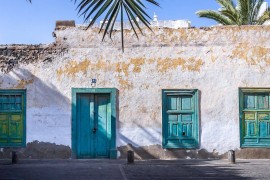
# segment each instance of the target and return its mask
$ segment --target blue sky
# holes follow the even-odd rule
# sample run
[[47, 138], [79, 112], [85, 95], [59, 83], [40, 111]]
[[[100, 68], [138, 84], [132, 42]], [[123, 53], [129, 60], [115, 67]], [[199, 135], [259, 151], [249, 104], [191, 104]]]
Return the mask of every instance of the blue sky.
[[[32, 4], [26, 2], [26, 0], [1, 0], [0, 13], [0, 44], [10, 44], [14, 43], [19, 44], [31, 44], [48, 43], [53, 42], [52, 33], [54, 29], [56, 20], [75, 20], [77, 24], [81, 24], [84, 18], [78, 17], [75, 4], [70, 0], [33, 0]], [[195, 14], [196, 11], [203, 9], [218, 9], [219, 7], [215, 0], [157, 0], [160, 4], [162, 8], [155, 7], [151, 5], [147, 4], [148, 8], [147, 11], [152, 18], [154, 11], [158, 16], [158, 20], [166, 20], [187, 19], [191, 21], [192, 25], [197, 27], [206, 26], [210, 26], [216, 24], [214, 21], [203, 18], [198, 18]]]

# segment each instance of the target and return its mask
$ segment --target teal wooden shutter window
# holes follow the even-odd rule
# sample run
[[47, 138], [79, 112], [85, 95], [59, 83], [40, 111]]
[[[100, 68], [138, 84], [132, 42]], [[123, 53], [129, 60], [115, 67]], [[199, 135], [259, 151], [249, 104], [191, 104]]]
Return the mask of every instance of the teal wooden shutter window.
[[20, 147], [25, 146], [25, 140], [26, 134], [25, 136], [26, 131], [25, 126], [26, 98], [26, 94], [25, 90], [0, 90], [0, 147]]
[[240, 139], [241, 147], [270, 147], [270, 114], [269, 97], [270, 89], [254, 89], [240, 88], [239, 92], [239, 96], [240, 102], [239, 101], [240, 109], [239, 107], [240, 113]]
[[198, 90], [162, 90], [162, 109], [163, 143], [163, 148], [197, 148], [199, 143], [199, 136], [198, 138], [199, 133], [198, 106]]

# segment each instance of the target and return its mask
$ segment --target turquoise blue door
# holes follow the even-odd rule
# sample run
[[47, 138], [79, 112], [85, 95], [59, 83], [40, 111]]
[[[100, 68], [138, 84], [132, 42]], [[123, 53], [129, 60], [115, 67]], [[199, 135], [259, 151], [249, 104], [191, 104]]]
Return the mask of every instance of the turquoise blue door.
[[196, 148], [198, 145], [198, 90], [163, 90], [163, 148]]
[[81, 94], [77, 94], [77, 119], [77, 154], [78, 158], [109, 158], [110, 154], [110, 136], [111, 138], [110, 131], [111, 113], [110, 94], [91, 94], [83, 93]]

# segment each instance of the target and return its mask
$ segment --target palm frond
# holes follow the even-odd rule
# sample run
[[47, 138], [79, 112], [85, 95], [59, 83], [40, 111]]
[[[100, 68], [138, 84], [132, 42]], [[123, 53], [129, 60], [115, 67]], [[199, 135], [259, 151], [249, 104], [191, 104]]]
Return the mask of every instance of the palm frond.
[[256, 25], [263, 25], [266, 21], [270, 20], [270, 9], [268, 9], [268, 10], [264, 12], [262, 16], [260, 16], [256, 22]]
[[233, 24], [238, 24], [239, 22], [239, 18], [238, 14], [235, 14], [235, 15], [231, 13], [231, 11], [226, 10], [222, 10], [218, 12], [220, 12], [220, 14], [221, 14], [229, 19], [233, 22], [235, 23]]
[[[77, 6], [78, 14], [83, 17], [85, 22], [89, 22], [87, 29], [92, 26], [104, 13], [105, 17], [100, 29], [100, 33], [102, 29], [104, 29], [102, 41], [108, 33], [110, 38], [111, 38], [113, 30], [116, 20], [119, 16], [120, 12], [121, 32], [122, 46], [122, 50], [124, 50], [124, 43], [123, 28], [124, 14], [125, 12], [131, 25], [132, 29], [137, 37], [136, 26], [141, 33], [142, 31], [139, 24], [136, 20], [137, 16], [143, 24], [150, 29], [150, 24], [149, 19], [151, 19], [149, 15], [145, 11], [146, 5], [140, 0], [72, 0], [76, 3], [79, 2]], [[147, 2], [158, 7], [159, 3], [155, 0], [144, 0]], [[94, 19], [91, 19], [92, 15]], [[89, 23], [90, 18], [91, 20]]]
[[205, 10], [207, 11], [198, 11], [202, 13], [197, 13], [200, 17], [204, 17], [212, 19], [216, 21], [225, 25], [248, 25], [259, 24], [263, 24], [267, 19], [268, 18], [267, 13], [263, 14], [262, 17], [258, 17], [259, 15], [260, 9], [265, 0], [237, 0], [237, 5], [234, 4], [234, 0], [216, 0], [217, 3], [220, 4], [221, 8], [218, 15], [216, 11]]
[[249, 15], [251, 13], [250, 8], [251, 6], [252, 8], [252, 4], [249, 4], [254, 0], [238, 0], [238, 4], [237, 8], [238, 6], [239, 18], [239, 23], [237, 24], [242, 25], [244, 25], [249, 24], [250, 20]]
[[229, 11], [233, 14], [237, 13], [236, 12], [236, 11], [233, 0], [216, 0], [217, 3], [221, 5], [220, 6], [223, 8], [221, 9], [225, 9]]
[[251, 13], [250, 11], [249, 21], [250, 23], [248, 24], [257, 24], [256, 22], [258, 21], [259, 17], [258, 18], [260, 10], [260, 9], [264, 1], [265, 0], [249, 0], [251, 1], [250, 4], [251, 5], [250, 9]]
[[220, 12], [209, 10], [200, 10], [202, 11], [197, 11], [196, 13], [199, 17], [203, 17], [212, 19], [224, 25], [231, 25], [235, 24], [235, 23], [231, 21], [231, 20], [224, 16], [219, 13]]

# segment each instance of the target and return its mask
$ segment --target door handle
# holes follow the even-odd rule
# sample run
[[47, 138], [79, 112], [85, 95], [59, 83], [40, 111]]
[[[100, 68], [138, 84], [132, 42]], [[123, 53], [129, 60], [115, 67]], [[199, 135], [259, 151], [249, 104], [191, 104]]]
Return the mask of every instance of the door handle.
[[96, 133], [96, 130], [98, 129], [94, 128], [93, 127], [93, 131], [92, 129], [93, 133]]

